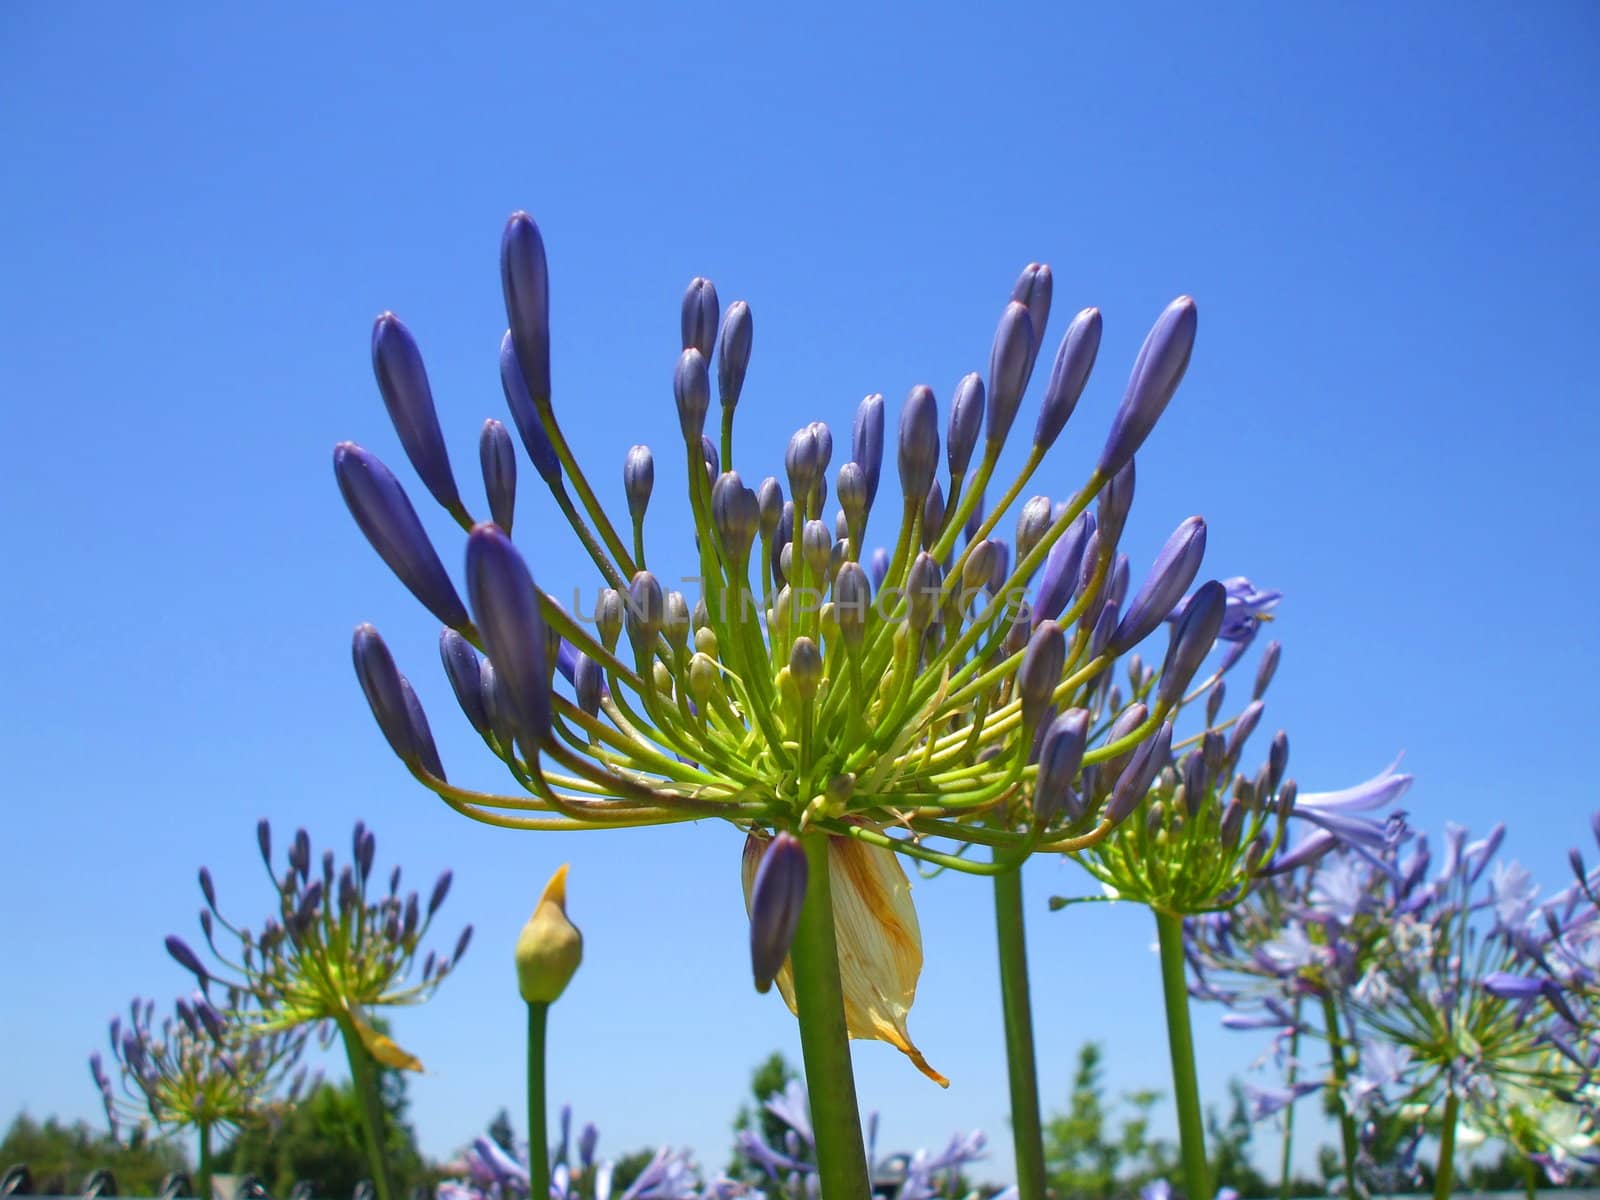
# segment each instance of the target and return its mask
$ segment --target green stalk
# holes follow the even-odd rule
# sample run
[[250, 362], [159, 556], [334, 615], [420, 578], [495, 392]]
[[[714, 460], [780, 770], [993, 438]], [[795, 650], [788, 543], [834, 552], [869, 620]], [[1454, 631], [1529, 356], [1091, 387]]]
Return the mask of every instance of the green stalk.
[[339, 1021], [340, 1028], [350, 1067], [353, 1087], [361, 1106], [362, 1122], [373, 1181], [379, 1200], [393, 1200], [393, 1189], [387, 1172], [383, 1148], [383, 1113], [374, 1066], [354, 1027], [346, 1021]]
[[528, 1003], [528, 1050], [527, 1085], [530, 1192], [531, 1197], [547, 1197], [550, 1189], [550, 1171], [548, 1151], [548, 1121], [546, 1107], [546, 1033], [549, 1004], [544, 1002]]
[[202, 1122], [197, 1126], [198, 1144], [198, 1156], [196, 1190], [197, 1195], [208, 1198], [212, 1196], [211, 1161], [211, 1122]]
[[1341, 1134], [1343, 1159], [1349, 1196], [1359, 1196], [1357, 1174], [1357, 1140], [1354, 1120], [1347, 1107], [1346, 1098], [1346, 1086], [1348, 1067], [1344, 1052], [1344, 1042], [1339, 1028], [1337, 1009], [1331, 993], [1324, 993], [1322, 1000], [1327, 1039], [1329, 1044], [1332, 1073], [1335, 1085], [1334, 1096]]
[[1188, 1002], [1181, 916], [1153, 910], [1157, 926], [1175, 1101], [1177, 1109], [1186, 1194], [1193, 1200], [1208, 1200], [1213, 1195], [1205, 1152], [1203, 1118], [1198, 1086]]
[[790, 956], [815, 1144], [821, 1195], [830, 1200], [869, 1200], [870, 1186], [848, 1041], [831, 898], [827, 833], [814, 832], [800, 835], [808, 863], [807, 889]]
[[1447, 1097], [1443, 1119], [1440, 1148], [1436, 1171], [1435, 1200], [1448, 1200], [1453, 1190], [1453, 1162], [1459, 1106], [1459, 1100], [1452, 1090]]
[[[1295, 1106], [1291, 1103], [1284, 1112], [1279, 1195], [1279, 1200], [1289, 1200], [1291, 1190], [1293, 1130]], [[1287, 1083], [1292, 1095], [1297, 1073], [1298, 1063], [1297, 1059], [1300, 1035], [1300, 1019], [1301, 999], [1296, 997], [1294, 1009], [1294, 1024], [1289, 1047], [1289, 1063], [1287, 1075]]]
[[1021, 867], [994, 876], [995, 911], [1017, 1183], [1020, 1200], [1045, 1200], [1046, 1181], [1022, 899]]

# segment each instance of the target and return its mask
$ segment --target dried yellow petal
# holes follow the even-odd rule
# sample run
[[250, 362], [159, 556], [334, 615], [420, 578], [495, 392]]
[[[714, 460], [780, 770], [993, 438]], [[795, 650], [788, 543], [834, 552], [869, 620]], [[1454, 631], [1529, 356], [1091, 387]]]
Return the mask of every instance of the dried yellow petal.
[[[835, 930], [847, 1028], [851, 1038], [885, 1041], [902, 1051], [920, 1071], [943, 1087], [949, 1080], [930, 1066], [908, 1035], [907, 1023], [923, 961], [919, 924], [910, 895], [910, 883], [894, 852], [847, 837], [828, 837], [829, 870]], [[756, 871], [769, 839], [753, 833], [747, 840], [741, 867], [747, 912]], [[787, 959], [774, 981], [790, 1010], [797, 1013], [791, 964]]]
[[391, 1039], [377, 1030], [356, 1011], [351, 1010], [349, 1015], [355, 1029], [365, 1049], [374, 1060], [386, 1067], [420, 1072], [424, 1070], [420, 1060], [399, 1046]]

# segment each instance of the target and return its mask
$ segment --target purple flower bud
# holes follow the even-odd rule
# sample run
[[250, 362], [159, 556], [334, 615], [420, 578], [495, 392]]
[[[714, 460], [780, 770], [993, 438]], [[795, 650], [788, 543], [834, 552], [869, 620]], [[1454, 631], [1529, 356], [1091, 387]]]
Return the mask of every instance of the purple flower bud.
[[912, 389], [901, 412], [898, 442], [898, 462], [903, 494], [908, 505], [914, 504], [920, 508], [934, 479], [937, 466], [939, 443], [936, 403], [931, 389], [923, 384]]
[[744, 487], [737, 472], [730, 471], [720, 475], [712, 489], [712, 516], [723, 544], [734, 563], [744, 563], [757, 534], [761, 518], [760, 504], [755, 493]]
[[1236, 720], [1233, 730], [1228, 740], [1224, 757], [1228, 761], [1238, 763], [1245, 743], [1256, 728], [1264, 710], [1264, 703], [1258, 700], [1247, 706]]
[[695, 277], [687, 287], [681, 306], [682, 349], [696, 348], [705, 360], [710, 361], [719, 320], [720, 304], [714, 285], [704, 277]]
[[709, 405], [709, 380], [707, 360], [699, 350], [692, 347], [683, 351], [674, 370], [673, 388], [681, 429], [687, 443], [696, 444], [702, 436], [705, 418]]
[[1154, 737], [1140, 744], [1116, 781], [1105, 814], [1105, 819], [1117, 825], [1130, 814], [1144, 798], [1157, 774], [1169, 761], [1173, 727], [1172, 722], [1168, 721], [1162, 725]]
[[1197, 326], [1197, 309], [1191, 297], [1181, 296], [1165, 309], [1147, 337], [1136, 359], [1122, 403], [1114, 419], [1097, 468], [1102, 477], [1112, 477], [1138, 451], [1175, 392], [1186, 370], [1193, 348]]
[[1074, 780], [1081, 766], [1091, 717], [1086, 709], [1074, 708], [1054, 719], [1045, 731], [1038, 759], [1039, 767], [1034, 796], [1034, 818], [1041, 824], [1049, 824], [1064, 808]]
[[475, 730], [482, 736], [489, 733], [487, 714], [483, 704], [481, 671], [478, 655], [469, 642], [453, 630], [447, 628], [441, 631], [439, 647], [442, 664], [460, 706]]
[[1192, 583], [1200, 568], [1206, 545], [1206, 525], [1202, 518], [1194, 515], [1181, 523], [1167, 541], [1137, 593], [1127, 607], [1112, 644], [1113, 651], [1120, 655], [1138, 644], [1161, 624]]
[[550, 676], [546, 660], [548, 640], [537, 589], [525, 563], [508, 537], [491, 523], [475, 525], [468, 538], [466, 571], [469, 598], [497, 681], [525, 750], [532, 757], [550, 731]]
[[503, 234], [501, 246], [501, 273], [507, 320], [518, 362], [529, 393], [535, 404], [542, 407], [548, 404], [551, 390], [548, 269], [542, 237], [536, 224], [528, 214], [518, 211], [509, 218]]
[[997, 595], [1001, 592], [1010, 576], [1010, 565], [1011, 561], [1009, 544], [1003, 539], [995, 538], [989, 540], [993, 548], [988, 589], [991, 593]]
[[862, 468], [866, 485], [868, 509], [876, 498], [881, 472], [884, 440], [884, 397], [880, 394], [873, 394], [864, 398], [857, 409], [852, 430], [852, 460]]
[[375, 322], [371, 342], [372, 366], [384, 403], [405, 451], [419, 477], [441, 506], [453, 514], [464, 514], [452, 471], [420, 352], [407, 327], [391, 312], [384, 312]]
[[987, 589], [991, 583], [996, 561], [1001, 549], [992, 541], [985, 539], [969, 545], [962, 568], [962, 595], [971, 595], [982, 589]]
[[741, 299], [731, 304], [723, 318], [717, 348], [719, 402], [724, 410], [735, 409], [740, 397], [752, 351], [753, 337], [753, 320], [748, 304]]
[[888, 551], [882, 547], [876, 547], [872, 553], [869, 563], [869, 568], [874, 591], [881, 589], [886, 578], [891, 562]]
[[289, 851], [289, 862], [292, 870], [304, 879], [309, 877], [311, 850], [309, 836], [305, 828], [297, 830]]
[[258, 845], [264, 864], [271, 871], [271, 833], [269, 820], [259, 819], [257, 828]]
[[751, 890], [750, 903], [750, 948], [755, 987], [760, 994], [767, 992], [786, 959], [801, 916], [808, 880], [808, 865], [804, 848], [798, 839], [788, 832], [781, 832], [770, 843], [760, 861]]
[[635, 523], [643, 520], [652, 494], [654, 479], [653, 455], [647, 445], [635, 445], [628, 451], [624, 465], [624, 488], [630, 513]]
[[1226, 689], [1224, 680], [1219, 679], [1208, 689], [1205, 710], [1205, 718], [1207, 726], [1215, 725], [1225, 698]]
[[165, 945], [171, 957], [187, 970], [194, 974], [203, 988], [209, 984], [209, 972], [189, 946], [181, 939], [174, 935], [166, 938]]
[[1266, 648], [1259, 663], [1254, 685], [1253, 698], [1257, 700], [1261, 699], [1271, 682], [1277, 669], [1281, 655], [1281, 644], [1274, 640]]
[[418, 698], [408, 680], [401, 676], [400, 685], [411, 730], [411, 738], [422, 767], [436, 778], [444, 780], [446, 776], [424, 711]]
[[813, 421], [808, 427], [817, 441], [820, 468], [819, 475], [825, 475], [827, 468], [830, 464], [833, 446], [833, 440], [830, 428], [825, 422]]
[[1118, 555], [1112, 569], [1106, 589], [1106, 598], [1109, 603], [1115, 604], [1120, 608], [1125, 601], [1130, 581], [1130, 564], [1127, 554]]
[[845, 517], [848, 528], [853, 531], [860, 530], [868, 511], [869, 502], [864, 469], [857, 463], [851, 460], [842, 465], [837, 475], [836, 488], [836, 497]]
[[422, 747], [418, 744], [407, 686], [380, 634], [372, 625], [365, 623], [356, 627], [352, 644], [352, 659], [360, 685], [380, 729], [397, 757], [413, 767], [421, 765]]
[[197, 994], [193, 1001], [194, 1010], [199, 1021], [212, 1040], [220, 1046], [224, 1041], [225, 1028], [220, 1016], [214, 1007], [201, 996]]
[[656, 576], [650, 571], [640, 571], [633, 578], [627, 600], [627, 624], [630, 637], [638, 647], [647, 647], [660, 632], [665, 622], [665, 594]]
[[451, 966], [460, 962], [470, 943], [473, 930], [472, 926], [468, 925], [463, 930], [458, 939], [451, 958]]
[[1049, 529], [1052, 523], [1052, 505], [1048, 496], [1033, 496], [1025, 503], [1019, 514], [1016, 533], [1016, 554], [1019, 562], [1027, 557]]
[[1119, 606], [1114, 602], [1107, 602], [1100, 610], [1091, 631], [1088, 650], [1090, 658], [1098, 658], [1105, 654], [1119, 621]]
[[1064, 632], [1054, 620], [1044, 620], [1033, 630], [1016, 675], [1016, 691], [1021, 700], [1023, 725], [1030, 730], [1034, 728], [1060, 682], [1065, 662], [1066, 648]]
[[446, 870], [439, 877], [432, 891], [427, 908], [427, 914], [429, 918], [434, 916], [444, 901], [449, 892], [453, 876], [451, 871]]
[[923, 507], [922, 542], [924, 548], [931, 549], [944, 527], [946, 516], [946, 506], [942, 488], [938, 480], [934, 479], [927, 493], [927, 498]]
[[1185, 756], [1182, 763], [1182, 784], [1185, 791], [1188, 808], [1188, 815], [1192, 818], [1198, 814], [1206, 794], [1209, 782], [1204, 756], [1196, 751]]
[[967, 472], [982, 424], [985, 408], [985, 390], [981, 376], [975, 371], [963, 377], [957, 385], [952, 403], [947, 434], [947, 461], [951, 480], [962, 479]]
[[357, 864], [363, 884], [370, 877], [375, 856], [375, 834], [370, 830], [364, 830], [356, 843], [355, 854]]
[[1537, 998], [1545, 992], [1546, 984], [1544, 980], [1502, 972], [1487, 974], [1481, 981], [1484, 990], [1498, 998], [1517, 1000], [1525, 1000]]
[[561, 481], [561, 468], [559, 460], [532, 399], [517, 356], [511, 332], [507, 329], [502, 339], [499, 358], [500, 374], [504, 396], [526, 452], [543, 479], [553, 487]]
[[207, 867], [202, 866], [199, 870], [199, 884], [208, 907], [214, 912], [216, 909], [216, 896], [211, 875]]
[[1033, 339], [1027, 370], [1031, 372], [1050, 313], [1053, 290], [1053, 278], [1051, 270], [1047, 264], [1030, 263], [1020, 274], [1013, 288], [1011, 299], [1027, 307], [1032, 327]]
[[598, 662], [585, 654], [580, 654], [576, 665], [574, 685], [577, 700], [581, 710], [591, 716], [597, 715], [602, 699], [606, 692], [602, 671]]
[[1083, 310], [1076, 316], [1063, 337], [1050, 376], [1036, 426], [1033, 443], [1042, 451], [1051, 447], [1075, 409], [1094, 365], [1101, 340], [1102, 320], [1099, 309], [1091, 307]]
[[1085, 511], [1071, 523], [1049, 552], [1034, 600], [1035, 619], [1055, 619], [1060, 616], [1077, 585], [1086, 547], [1096, 527], [1094, 515]]
[[865, 572], [858, 563], [847, 561], [841, 564], [833, 583], [834, 613], [844, 639], [850, 646], [859, 646], [864, 636], [866, 618], [872, 592]]
[[796, 503], [809, 505], [822, 471], [821, 448], [813, 428], [808, 426], [796, 431], [790, 438], [785, 455], [785, 465], [791, 491]]
[[1035, 351], [1033, 322], [1026, 305], [1013, 300], [1007, 305], [997, 328], [991, 351], [988, 387], [987, 444], [997, 449], [1007, 438], [1019, 407], [1031, 370]]
[[1226, 604], [1225, 590], [1218, 581], [1209, 581], [1197, 590], [1172, 633], [1157, 690], [1158, 707], [1167, 708], [1177, 704], [1194, 675], [1214, 644], [1221, 626]]
[[1289, 748], [1286, 732], [1280, 730], [1273, 738], [1269, 751], [1268, 768], [1269, 790], [1273, 792], [1277, 791], [1279, 783], [1283, 780], [1287, 764]]
[[354, 443], [346, 442], [335, 447], [334, 462], [337, 483], [344, 500], [369, 543], [406, 587], [444, 624], [461, 629], [468, 624], [467, 612], [399, 482], [377, 458]]
[[510, 436], [501, 421], [491, 418], [485, 421], [480, 437], [480, 462], [492, 520], [509, 533], [512, 527], [516, 494], [516, 455]]
[[1136, 474], [1133, 460], [1129, 459], [1106, 483], [1099, 494], [1097, 506], [1098, 517], [1097, 524], [1101, 545], [1108, 547], [1115, 546], [1120, 539], [1134, 497]]
[[942, 571], [938, 563], [931, 555], [924, 551], [917, 555], [908, 572], [906, 590], [907, 622], [913, 632], [919, 634], [926, 629], [932, 622], [942, 585]]

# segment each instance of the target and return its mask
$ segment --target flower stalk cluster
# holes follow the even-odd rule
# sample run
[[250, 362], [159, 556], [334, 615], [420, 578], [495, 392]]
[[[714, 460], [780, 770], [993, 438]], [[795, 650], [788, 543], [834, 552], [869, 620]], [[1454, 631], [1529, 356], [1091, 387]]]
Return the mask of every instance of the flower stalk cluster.
[[305, 1029], [260, 1033], [242, 1028], [234, 1015], [241, 998], [230, 994], [221, 1010], [198, 993], [176, 1001], [172, 1011], [156, 1023], [154, 1000], [135, 998], [130, 1004], [126, 1024], [119, 1016], [110, 1022], [109, 1034], [113, 1068], [109, 1073], [100, 1053], [90, 1056], [90, 1070], [101, 1096], [113, 1137], [125, 1123], [142, 1129], [152, 1125], [166, 1132], [193, 1130], [198, 1140], [200, 1184], [209, 1187], [213, 1133], [226, 1133], [270, 1112], [277, 1101], [293, 1104], [306, 1084], [306, 1068], [296, 1068], [306, 1040]]
[[315, 858], [309, 835], [300, 829], [286, 847], [282, 875], [274, 865], [271, 827], [264, 819], [256, 827], [261, 859], [276, 892], [276, 910], [256, 930], [224, 917], [210, 871], [202, 866], [198, 878], [205, 905], [198, 918], [210, 955], [204, 959], [179, 936], [165, 942], [172, 957], [196, 976], [204, 993], [221, 986], [229, 998], [226, 1014], [251, 1036], [315, 1029], [327, 1040], [337, 1031], [344, 1044], [363, 1114], [374, 1178], [381, 1200], [392, 1200], [383, 1151], [383, 1128], [374, 1067], [422, 1071], [422, 1063], [374, 1024], [375, 1009], [424, 1003], [447, 977], [470, 944], [471, 926], [462, 930], [448, 956], [430, 950], [417, 962], [434, 919], [449, 892], [452, 875], [444, 871], [423, 901], [416, 891], [402, 894], [400, 867], [389, 872], [386, 884], [375, 869], [376, 836], [361, 821], [353, 828], [350, 861], [341, 867], [331, 849]]

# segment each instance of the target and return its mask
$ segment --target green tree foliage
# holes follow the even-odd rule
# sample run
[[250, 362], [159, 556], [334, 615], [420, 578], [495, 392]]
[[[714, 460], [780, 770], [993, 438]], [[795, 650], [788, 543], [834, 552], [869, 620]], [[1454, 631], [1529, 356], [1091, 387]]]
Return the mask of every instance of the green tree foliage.
[[[317, 1196], [340, 1200], [351, 1195], [358, 1182], [369, 1177], [359, 1099], [350, 1083], [322, 1084], [297, 1106], [280, 1117], [273, 1127], [244, 1130], [218, 1157], [218, 1171], [256, 1175], [274, 1196], [284, 1196], [296, 1182], [309, 1182]], [[399, 1071], [381, 1070], [379, 1086], [385, 1113], [385, 1152], [396, 1187], [403, 1191], [433, 1180], [417, 1149], [414, 1132], [405, 1121], [405, 1081]]]
[[163, 1177], [173, 1171], [190, 1169], [182, 1149], [166, 1139], [148, 1139], [136, 1133], [126, 1146], [81, 1121], [68, 1125], [52, 1117], [40, 1123], [24, 1112], [13, 1121], [0, 1145], [0, 1172], [15, 1164], [26, 1164], [31, 1172], [36, 1194], [75, 1195], [94, 1169], [107, 1168], [115, 1174], [121, 1195], [154, 1195]]
[[[1061, 1198], [1106, 1198], [1132, 1195], [1142, 1183], [1166, 1173], [1174, 1162], [1172, 1146], [1149, 1138], [1150, 1110], [1161, 1096], [1155, 1091], [1141, 1091], [1124, 1096], [1122, 1103], [1107, 1103], [1103, 1081], [1103, 1053], [1098, 1043], [1085, 1042], [1080, 1048], [1066, 1113], [1049, 1116], [1044, 1131], [1046, 1165], [1051, 1188]], [[1113, 1111], [1125, 1105], [1128, 1112]]]

